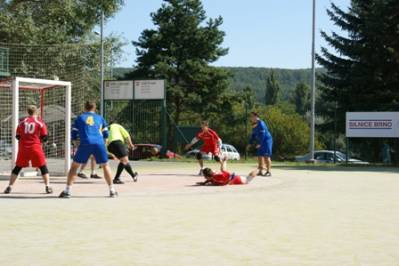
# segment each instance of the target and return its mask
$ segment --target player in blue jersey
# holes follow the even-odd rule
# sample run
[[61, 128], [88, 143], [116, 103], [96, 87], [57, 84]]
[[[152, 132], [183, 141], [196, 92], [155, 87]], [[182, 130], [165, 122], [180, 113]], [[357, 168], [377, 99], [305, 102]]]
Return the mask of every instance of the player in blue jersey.
[[114, 188], [112, 182], [112, 174], [108, 162], [108, 156], [105, 144], [105, 141], [108, 136], [108, 126], [103, 117], [95, 113], [96, 107], [95, 103], [87, 101], [85, 105], [86, 112], [77, 117], [72, 128], [72, 141], [76, 141], [79, 137], [80, 141], [79, 146], [68, 174], [67, 185], [63, 192], [58, 196], [61, 198], [70, 198], [70, 189], [77, 175], [77, 170], [82, 164], [86, 164], [90, 156], [93, 155], [98, 165], [101, 165], [104, 172], [105, 179], [110, 189], [110, 197], [116, 197], [117, 193]]
[[[257, 153], [258, 159], [258, 168], [259, 170], [258, 175], [267, 176], [271, 176], [271, 165], [272, 147], [273, 141], [272, 136], [269, 131], [266, 123], [259, 118], [257, 113], [251, 111], [250, 119], [253, 127], [251, 136], [249, 142], [248, 149], [250, 145], [255, 145], [257, 150], [256, 155]], [[263, 172], [264, 168], [266, 171], [265, 173]]]

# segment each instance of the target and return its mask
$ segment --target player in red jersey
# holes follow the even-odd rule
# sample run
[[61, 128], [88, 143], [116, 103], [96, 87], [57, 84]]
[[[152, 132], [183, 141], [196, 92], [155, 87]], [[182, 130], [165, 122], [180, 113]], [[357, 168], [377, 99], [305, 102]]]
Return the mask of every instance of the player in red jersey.
[[197, 133], [197, 134], [189, 144], [187, 144], [185, 148], [186, 150], [192, 147], [196, 143], [201, 140], [205, 143], [201, 148], [199, 153], [197, 153], [196, 157], [199, 163], [200, 167], [200, 171], [199, 175], [203, 175], [203, 154], [207, 154], [211, 153], [216, 161], [222, 165], [223, 164], [220, 159], [220, 148], [222, 144], [222, 140], [215, 131], [210, 128], [207, 121], [203, 121], [201, 124], [201, 131]]
[[12, 171], [8, 187], [5, 189], [4, 193], [8, 194], [12, 191], [12, 187], [17, 179], [22, 168], [29, 167], [31, 162], [31, 166], [40, 169], [45, 185], [45, 191], [49, 194], [53, 192], [52, 188], [49, 185], [49, 172], [47, 168], [45, 156], [42, 147], [42, 142], [47, 142], [47, 126], [41, 119], [37, 117], [37, 107], [32, 105], [27, 108], [29, 116], [21, 120], [16, 131], [16, 137], [19, 141], [18, 152], [16, 163], [16, 165]]
[[219, 173], [214, 171], [213, 170], [209, 168], [205, 168], [203, 171], [203, 176], [204, 176], [206, 180], [202, 182], [199, 182], [196, 184], [201, 185], [213, 185], [217, 186], [232, 185], [242, 185], [250, 183], [255, 176], [256, 178], [257, 172], [257, 170], [254, 170], [247, 175], [249, 176], [244, 177], [228, 172], [226, 168], [226, 159], [225, 157], [222, 161], [222, 165]]

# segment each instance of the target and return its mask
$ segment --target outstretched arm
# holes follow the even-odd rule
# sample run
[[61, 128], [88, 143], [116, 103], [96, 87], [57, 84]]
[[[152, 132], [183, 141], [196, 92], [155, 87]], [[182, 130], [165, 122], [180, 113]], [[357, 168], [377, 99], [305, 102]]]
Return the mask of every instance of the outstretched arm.
[[185, 146], [186, 151], [187, 150], [193, 146], [193, 145], [199, 141], [200, 140], [196, 137], [194, 137], [190, 143]]

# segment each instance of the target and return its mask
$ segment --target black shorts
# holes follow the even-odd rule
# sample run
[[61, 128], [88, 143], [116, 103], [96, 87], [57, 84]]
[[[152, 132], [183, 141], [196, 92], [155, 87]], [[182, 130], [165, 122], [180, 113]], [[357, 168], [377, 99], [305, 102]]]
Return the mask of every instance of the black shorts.
[[128, 152], [127, 148], [122, 141], [118, 140], [116, 140], [112, 142], [108, 145], [108, 151], [113, 154], [119, 159], [123, 157], [128, 156]]

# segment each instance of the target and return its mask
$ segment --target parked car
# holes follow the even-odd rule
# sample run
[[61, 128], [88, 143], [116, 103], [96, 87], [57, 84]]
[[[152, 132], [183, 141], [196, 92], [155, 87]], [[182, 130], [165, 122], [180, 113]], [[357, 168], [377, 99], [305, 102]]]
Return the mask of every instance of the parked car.
[[162, 149], [162, 146], [157, 144], [135, 144], [135, 149], [133, 150], [129, 150], [129, 155], [128, 153], [129, 160], [138, 160], [147, 159], [152, 157], [156, 157], [169, 159], [174, 158], [179, 158], [180, 156], [175, 153], [168, 150], [167, 149], [165, 153]]
[[[221, 149], [221, 153], [223, 157], [226, 156], [228, 160], [240, 160], [240, 155], [235, 147], [229, 144], [222, 144]], [[189, 158], [195, 158], [197, 153], [201, 151], [199, 149], [195, 149], [186, 153], [185, 156]], [[203, 157], [204, 160], [212, 160], [213, 158], [212, 154], [208, 153], [210, 154], [204, 154]]]
[[[314, 154], [314, 158], [316, 162], [323, 163], [333, 163], [334, 161], [334, 151], [332, 150], [316, 150]], [[346, 154], [343, 153], [339, 151], [336, 151], [335, 154], [336, 162], [339, 163], [345, 163], [346, 161]], [[310, 155], [309, 153], [304, 155], [295, 157], [295, 160], [299, 162], [305, 162], [310, 160]], [[365, 165], [370, 163], [363, 161], [353, 158], [349, 158], [348, 163], [353, 164], [361, 164]]]
[[[194, 158], [194, 159], [196, 158], [196, 154], [200, 152], [200, 150], [198, 149], [194, 149], [189, 151], [185, 154], [185, 157], [190, 158]], [[212, 154], [208, 153], [209, 154], [203, 154], [203, 160], [212, 160], [213, 158]]]
[[229, 144], [222, 144], [221, 148], [222, 156], [227, 156], [227, 159], [230, 160], [240, 160], [240, 155], [236, 148], [233, 146]]

